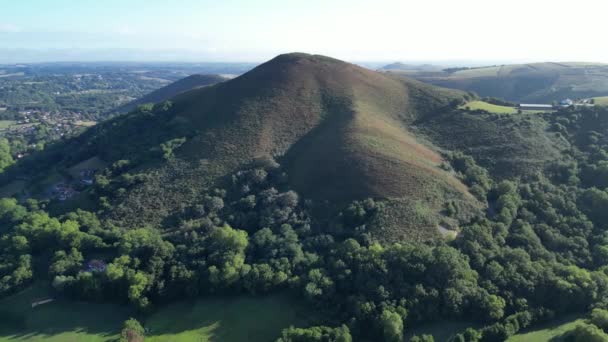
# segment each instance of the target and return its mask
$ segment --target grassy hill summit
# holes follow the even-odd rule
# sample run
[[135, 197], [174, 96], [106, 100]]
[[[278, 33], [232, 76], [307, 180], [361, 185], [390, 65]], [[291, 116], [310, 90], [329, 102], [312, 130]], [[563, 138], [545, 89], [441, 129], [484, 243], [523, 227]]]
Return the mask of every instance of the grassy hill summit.
[[117, 112], [125, 113], [134, 109], [139, 105], [148, 103], [153, 104], [168, 100], [183, 92], [198, 88], [215, 84], [227, 80], [227, 78], [220, 75], [216, 75], [212, 74], [208, 75], [204, 74], [194, 74], [167, 85], [148, 94], [140, 98], [130, 102], [116, 109]]
[[[434, 182], [438, 179], [456, 187], [458, 183], [438, 168], [442, 158], [429, 147], [419, 143], [406, 126], [419, 116], [447, 105], [458, 93], [420, 88], [353, 65], [326, 57], [301, 54], [280, 55], [241, 77], [208, 90], [202, 89], [174, 99], [178, 115], [188, 119], [197, 127], [204, 127], [207, 133], [185, 143], [181, 151], [182, 155], [208, 159], [210, 163], [228, 168], [234, 167], [246, 160], [265, 155], [284, 156], [292, 184], [305, 195], [318, 199], [347, 200], [378, 196], [382, 197], [411, 195], [415, 184]], [[432, 102], [419, 103], [418, 97], [438, 95]]]
[[[409, 76], [435, 85], [475, 92], [484, 97], [496, 97], [523, 103], [548, 102], [557, 101], [567, 98], [585, 98], [608, 95], [608, 65], [604, 64], [584, 63], [559, 63], [547, 62], [539, 63], [487, 66], [488, 67], [457, 68], [445, 69], [439, 72], [415, 71], [404, 71]], [[390, 72], [405, 73], [396, 69], [391, 69]]]

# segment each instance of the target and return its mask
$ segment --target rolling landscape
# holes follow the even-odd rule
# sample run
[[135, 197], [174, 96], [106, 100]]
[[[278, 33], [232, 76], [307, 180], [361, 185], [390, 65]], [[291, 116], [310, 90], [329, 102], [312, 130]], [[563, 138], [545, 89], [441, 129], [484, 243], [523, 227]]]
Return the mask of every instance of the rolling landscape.
[[568, 98], [591, 98], [605, 95], [608, 90], [608, 65], [595, 63], [562, 63], [549, 62], [541, 63], [502, 65], [456, 68], [446, 68], [439, 70], [427, 70], [399, 67], [385, 67], [381, 70], [391, 73], [404, 74], [422, 81], [441, 86], [474, 92], [483, 97], [495, 97], [520, 103], [547, 103], [556, 102]]
[[[381, 0], [377, 3], [310, 0], [307, 4], [239, 1], [215, 3], [185, 0], [178, 7], [159, 1], [106, 1], [103, 6], [70, 0], [7, 4], [0, 15], [0, 199], [0, 342], [588, 342], [608, 342], [608, 69], [600, 41], [601, 8], [575, 17], [570, 7], [471, 0], [457, 3]], [[494, 23], [494, 5], [501, 5], [501, 15], [515, 20], [510, 26]], [[572, 8], [591, 8], [586, 0]], [[543, 26], [542, 36], [532, 29]]]

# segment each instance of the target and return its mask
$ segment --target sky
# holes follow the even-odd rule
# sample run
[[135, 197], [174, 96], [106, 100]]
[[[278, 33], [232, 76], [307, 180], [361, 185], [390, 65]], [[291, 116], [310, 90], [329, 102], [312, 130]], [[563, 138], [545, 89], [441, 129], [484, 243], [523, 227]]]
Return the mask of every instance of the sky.
[[348, 0], [22, 0], [0, 0], [0, 62], [14, 62], [68, 60], [102, 60], [261, 62], [281, 53], [297, 51], [322, 54], [351, 61], [564, 61], [608, 62], [608, 48], [605, 22], [608, 11], [608, 0], [376, 0], [370, 1]]

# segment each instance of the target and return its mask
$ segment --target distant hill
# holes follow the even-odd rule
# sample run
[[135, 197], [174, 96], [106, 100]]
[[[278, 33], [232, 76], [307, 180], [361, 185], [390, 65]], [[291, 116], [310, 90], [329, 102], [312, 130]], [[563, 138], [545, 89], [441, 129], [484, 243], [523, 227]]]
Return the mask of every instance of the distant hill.
[[148, 103], [155, 104], [167, 100], [183, 92], [197, 88], [212, 85], [227, 80], [228, 78], [218, 75], [206, 75], [196, 74], [184, 78], [170, 84], [152, 92], [140, 98], [130, 102], [118, 108], [116, 111], [122, 113], [128, 112], [134, 109], [139, 105]]
[[385, 71], [398, 71], [421, 72], [432, 72], [441, 71], [443, 67], [439, 66], [430, 64], [407, 64], [400, 62], [396, 62], [384, 66], [378, 70]]
[[[516, 102], [546, 103], [567, 98], [584, 98], [608, 95], [608, 65], [604, 64], [578, 63], [534, 63], [470, 68], [459, 68], [447, 69], [441, 72], [430, 72], [424, 71], [408, 72], [407, 75], [428, 83], [440, 86], [474, 92], [484, 97], [496, 97]], [[389, 72], [399, 73], [403, 71], [390, 68]]]

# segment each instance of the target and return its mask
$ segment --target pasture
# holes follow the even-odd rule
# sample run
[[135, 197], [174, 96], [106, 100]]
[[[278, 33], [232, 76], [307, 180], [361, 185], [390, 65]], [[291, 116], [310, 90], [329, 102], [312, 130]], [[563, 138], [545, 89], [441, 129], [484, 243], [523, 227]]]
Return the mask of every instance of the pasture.
[[97, 122], [95, 121], [88, 121], [79, 120], [74, 122], [74, 123], [76, 126], [91, 127], [97, 124]]
[[596, 105], [607, 106], [608, 106], [608, 96], [604, 96], [602, 97], [595, 97], [594, 100]]
[[0, 120], [0, 129], [5, 129], [9, 128], [17, 123], [13, 120]]
[[468, 102], [460, 107], [462, 109], [466, 109], [474, 111], [477, 110], [483, 110], [490, 113], [501, 114], [513, 114], [517, 113], [517, 108], [497, 105], [492, 104], [487, 102], [477, 100]]
[[52, 297], [48, 287], [40, 282], [27, 289], [0, 301], [0, 342], [106, 342], [115, 341], [119, 336], [124, 320], [130, 317], [136, 317], [148, 330], [146, 341], [158, 342], [173, 341], [229, 342], [238, 341], [267, 342], [276, 339], [283, 328], [293, 325], [307, 326], [312, 314], [297, 301], [283, 294], [258, 297], [249, 296], [204, 298], [179, 302], [163, 307], [159, 307], [146, 317], [139, 316], [128, 306], [82, 302], [63, 299], [57, 299], [53, 302], [32, 308], [31, 303], [36, 299]]
[[291, 325], [302, 326], [307, 326], [310, 318], [306, 310], [302, 310], [302, 305], [284, 295], [273, 295], [262, 297], [239, 297], [209, 298], [175, 303], [161, 309], [147, 318], [144, 324], [150, 331], [145, 341], [154, 342], [162, 342], [166, 341], [179, 342], [197, 341], [220, 342], [228, 342], [251, 341], [258, 342], [273, 341], [279, 337], [281, 330]]
[[509, 338], [506, 342], [541, 342], [554, 341], [556, 342], [561, 340], [559, 337], [568, 331], [573, 329], [578, 324], [584, 322], [584, 319], [577, 315], [570, 315], [541, 326], [535, 329], [519, 333]]

